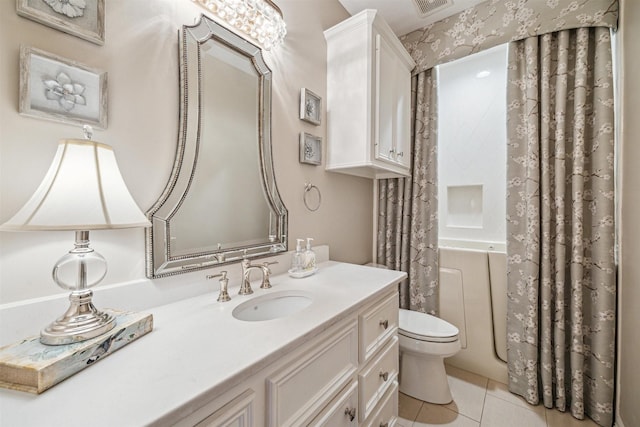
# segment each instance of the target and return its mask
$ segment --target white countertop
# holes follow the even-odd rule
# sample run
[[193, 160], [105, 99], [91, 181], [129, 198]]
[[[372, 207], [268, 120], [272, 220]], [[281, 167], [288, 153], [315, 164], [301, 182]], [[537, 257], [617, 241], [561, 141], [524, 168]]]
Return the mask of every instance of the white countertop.
[[[254, 294], [247, 296], [237, 296], [237, 288], [229, 288], [232, 301], [221, 303], [216, 302], [217, 292], [187, 299], [148, 310], [154, 317], [153, 331], [86, 369], [39, 395], [0, 389], [0, 426], [139, 426], [159, 421], [169, 424], [188, 414], [180, 411], [188, 403], [200, 405], [274, 361], [279, 357], [389, 290], [407, 274], [395, 271], [329, 261], [319, 264], [318, 274], [302, 279], [294, 279], [284, 275], [272, 276], [270, 290], [259, 289], [259, 282], [252, 282]], [[305, 309], [286, 317], [262, 322], [244, 322], [230, 316], [233, 308], [250, 298], [282, 290], [302, 289], [313, 296], [313, 303]]]

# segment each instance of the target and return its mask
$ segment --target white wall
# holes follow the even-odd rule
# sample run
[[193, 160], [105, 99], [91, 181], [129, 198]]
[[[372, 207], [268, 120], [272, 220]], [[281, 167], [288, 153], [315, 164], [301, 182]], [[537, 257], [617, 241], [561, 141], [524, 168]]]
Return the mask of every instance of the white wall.
[[[106, 5], [106, 42], [102, 47], [18, 16], [15, 11], [15, 1], [0, 1], [0, 222], [6, 221], [32, 194], [49, 166], [59, 139], [82, 136], [78, 127], [25, 117], [18, 114], [19, 49], [21, 44], [35, 47], [108, 72], [108, 130], [95, 132], [94, 139], [114, 146], [122, 174], [139, 206], [147, 210], [162, 192], [172, 167], [178, 132], [178, 57], [177, 36], [180, 25], [191, 25], [204, 10], [188, 0], [107, 0]], [[273, 72], [272, 140], [276, 178], [289, 215], [289, 243], [300, 237], [315, 237], [315, 244], [330, 244], [332, 259], [358, 263], [370, 262], [372, 238], [372, 184], [370, 180], [325, 172], [324, 168], [298, 164], [298, 134], [307, 131], [326, 138], [326, 116], [323, 111], [323, 124], [317, 128], [298, 119], [299, 89], [305, 86], [326, 99], [326, 47], [322, 31], [349, 16], [337, 0], [278, 0], [289, 29], [283, 46], [265, 56]], [[0, 233], [0, 304], [63, 292], [50, 279], [51, 269], [56, 260], [72, 247], [73, 233], [61, 232], [6, 233]], [[110, 270], [102, 284], [113, 284], [144, 279], [144, 234], [142, 229], [92, 232], [93, 247], [107, 258]], [[322, 192], [322, 207], [316, 212], [306, 211], [302, 199], [305, 182], [313, 182]]]
[[637, 43], [640, 38], [640, 3], [635, 0], [620, 0], [621, 8], [619, 32], [620, 72], [620, 85], [619, 89], [622, 127], [620, 131], [622, 152], [619, 157], [619, 166], [621, 170], [621, 187], [618, 192], [621, 196], [620, 206], [621, 210], [620, 218], [619, 241], [620, 248], [618, 289], [619, 293], [618, 338], [618, 373], [616, 419], [620, 427], [640, 426], [640, 408], [638, 395], [640, 390], [640, 370], [637, 365], [640, 358], [640, 342], [639, 338], [640, 316], [640, 265], [638, 256], [640, 250], [640, 171], [638, 164], [640, 160], [640, 145], [637, 140], [640, 133], [640, 81], [637, 76], [640, 65], [640, 57]]
[[[439, 238], [444, 239], [458, 239], [480, 241], [504, 242], [506, 234], [505, 211], [506, 181], [506, 79], [507, 45], [503, 45], [442, 65], [438, 67], [438, 132]], [[477, 73], [485, 71], [491, 73], [479, 78]]]

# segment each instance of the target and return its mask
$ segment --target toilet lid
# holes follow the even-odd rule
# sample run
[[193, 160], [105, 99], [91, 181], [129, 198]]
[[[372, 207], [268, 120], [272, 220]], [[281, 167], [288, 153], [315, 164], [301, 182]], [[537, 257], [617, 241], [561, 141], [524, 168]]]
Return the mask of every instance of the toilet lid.
[[455, 341], [458, 337], [459, 332], [458, 328], [444, 320], [431, 315], [419, 312], [402, 309], [399, 310], [399, 334], [419, 340], [434, 342], [448, 342]]

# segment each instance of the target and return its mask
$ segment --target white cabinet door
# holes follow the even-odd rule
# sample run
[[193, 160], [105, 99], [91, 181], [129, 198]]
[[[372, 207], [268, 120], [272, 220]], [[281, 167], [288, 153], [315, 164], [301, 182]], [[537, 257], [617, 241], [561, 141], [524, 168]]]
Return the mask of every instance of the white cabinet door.
[[374, 124], [374, 130], [375, 154], [377, 160], [387, 161], [395, 163], [396, 113], [397, 108], [395, 83], [397, 70], [391, 45], [379, 34], [375, 34], [376, 46], [376, 99], [375, 106], [376, 114]]
[[409, 168], [411, 159], [410, 122], [410, 89], [411, 83], [409, 73], [405, 65], [398, 59], [398, 55], [393, 49], [392, 45], [381, 34], [376, 34], [376, 93], [374, 134], [375, 152], [376, 159]]
[[255, 395], [252, 390], [247, 390], [246, 392], [232, 400], [221, 408], [216, 411], [197, 424], [196, 427], [254, 427], [253, 412], [253, 406]]
[[394, 135], [395, 149], [395, 160], [404, 167], [409, 168], [411, 163], [411, 103], [411, 79], [407, 76], [408, 72], [405, 66], [400, 61], [396, 60], [394, 64], [396, 71], [396, 78], [394, 79], [395, 87], [395, 106], [394, 116], [395, 131]]
[[331, 336], [322, 341], [318, 340], [315, 344], [314, 350], [291, 361], [278, 372], [266, 379], [267, 401], [267, 425], [271, 427], [281, 427], [307, 425], [354, 377], [358, 367], [358, 336], [356, 320], [354, 319], [339, 329], [335, 329]]

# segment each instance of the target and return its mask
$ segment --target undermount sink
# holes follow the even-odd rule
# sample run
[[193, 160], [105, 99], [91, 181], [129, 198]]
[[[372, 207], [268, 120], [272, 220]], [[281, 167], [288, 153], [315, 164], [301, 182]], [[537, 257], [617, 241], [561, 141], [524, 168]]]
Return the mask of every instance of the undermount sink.
[[298, 312], [309, 306], [313, 301], [312, 295], [303, 291], [291, 290], [285, 291], [277, 291], [253, 298], [240, 304], [232, 310], [232, 316], [238, 320], [249, 321], [262, 321], [285, 317]]

